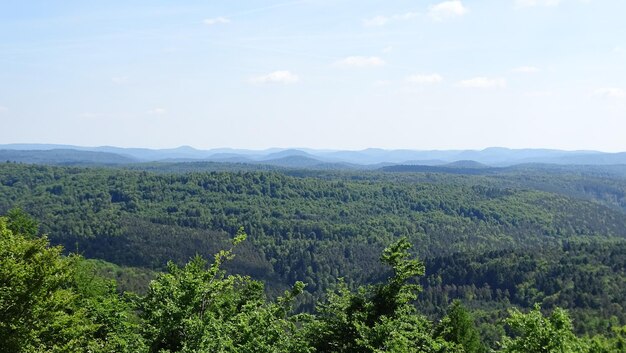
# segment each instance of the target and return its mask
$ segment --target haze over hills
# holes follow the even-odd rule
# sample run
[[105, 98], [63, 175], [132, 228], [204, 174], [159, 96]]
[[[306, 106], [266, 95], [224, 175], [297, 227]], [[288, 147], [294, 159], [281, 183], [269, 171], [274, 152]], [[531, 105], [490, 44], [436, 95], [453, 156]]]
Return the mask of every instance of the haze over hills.
[[612, 153], [593, 151], [569, 151], [549, 149], [513, 149], [494, 147], [481, 150], [386, 150], [373, 148], [357, 151], [302, 149], [287, 149], [275, 148], [263, 150], [250, 150], [225, 148], [202, 150], [187, 146], [169, 149], [125, 148], [110, 146], [90, 147], [48, 144], [0, 144], [0, 160], [34, 163], [65, 164], [124, 164], [148, 162], [195, 162], [204, 161], [226, 163], [265, 164], [282, 167], [324, 169], [375, 169], [395, 165], [443, 166], [452, 163], [454, 167], [472, 168], [483, 167], [508, 167], [516, 165], [536, 163], [562, 165], [613, 165], [626, 164], [626, 152]]
[[129, 156], [115, 153], [90, 151], [84, 151], [73, 149], [28, 150], [0, 150], [0, 161], [9, 161], [25, 163], [60, 164], [93, 164], [114, 165], [134, 163], [139, 162], [136, 158]]

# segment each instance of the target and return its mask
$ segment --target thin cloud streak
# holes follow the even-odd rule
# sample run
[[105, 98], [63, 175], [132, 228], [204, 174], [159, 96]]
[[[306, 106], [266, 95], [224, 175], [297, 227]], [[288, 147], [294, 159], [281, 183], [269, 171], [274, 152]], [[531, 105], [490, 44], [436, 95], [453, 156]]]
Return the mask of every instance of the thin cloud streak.
[[231, 20], [227, 18], [223, 17], [218, 17], [214, 18], [208, 18], [204, 20], [203, 21], [204, 24], [210, 26], [221, 24], [227, 24], [231, 23]]
[[337, 61], [334, 65], [338, 67], [347, 68], [367, 68], [385, 66], [385, 61], [378, 57], [350, 56]]
[[267, 74], [254, 77], [250, 79], [250, 82], [256, 84], [292, 84], [297, 82], [300, 80], [298, 76], [294, 74], [289, 71], [283, 70], [275, 71]]

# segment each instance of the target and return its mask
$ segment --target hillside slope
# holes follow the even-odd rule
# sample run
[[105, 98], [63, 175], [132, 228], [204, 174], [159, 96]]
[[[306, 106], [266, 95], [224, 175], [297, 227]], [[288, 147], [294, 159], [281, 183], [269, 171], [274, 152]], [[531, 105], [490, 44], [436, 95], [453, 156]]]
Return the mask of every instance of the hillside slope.
[[[593, 202], [520, 187], [504, 187], [478, 177], [439, 176], [431, 181], [388, 180], [364, 173], [362, 181], [337, 178], [295, 177], [273, 172], [159, 174], [137, 171], [51, 167], [5, 164], [0, 167], [0, 211], [17, 206], [22, 207], [42, 221], [43, 228], [54, 242], [64, 244], [69, 249], [82, 248], [86, 254], [133, 266], [159, 267], [167, 260], [186, 261], [194, 249], [210, 252], [217, 246], [215, 235], [221, 232], [233, 234], [240, 225], [249, 232], [256, 260], [246, 266], [249, 273], [268, 278], [280, 278], [286, 283], [304, 279], [314, 292], [326, 287], [335, 275], [345, 275], [357, 282], [365, 282], [377, 272], [376, 259], [383, 246], [399, 236], [408, 236], [421, 256], [433, 256], [468, 250], [483, 251], [553, 244], [572, 237], [626, 237], [626, 218], [623, 212]], [[186, 239], [174, 235], [184, 233], [175, 227], [184, 227], [208, 233]], [[162, 225], [157, 229], [150, 226], [129, 226], [128, 220]], [[158, 257], [161, 248], [177, 249], [166, 256]], [[146, 260], [132, 254], [151, 254]], [[196, 244], [187, 250], [189, 242]]]

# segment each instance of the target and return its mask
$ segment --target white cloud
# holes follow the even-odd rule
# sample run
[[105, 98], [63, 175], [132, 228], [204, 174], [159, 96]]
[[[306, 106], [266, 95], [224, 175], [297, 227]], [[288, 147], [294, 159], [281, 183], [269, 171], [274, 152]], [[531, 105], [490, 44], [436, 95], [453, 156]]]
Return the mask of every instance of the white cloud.
[[540, 69], [534, 66], [523, 66], [515, 68], [511, 71], [518, 73], [536, 73], [540, 71]]
[[378, 57], [350, 56], [335, 62], [335, 66], [342, 67], [350, 67], [361, 68], [376, 67], [385, 66], [385, 61]]
[[418, 74], [412, 75], [406, 78], [407, 81], [411, 83], [422, 84], [435, 84], [439, 83], [443, 81], [443, 77], [438, 74], [434, 73], [432, 74], [428, 74], [424, 75]]
[[8, 108], [4, 106], [0, 106], [0, 114], [4, 113], [8, 111]]
[[451, 1], [445, 1], [430, 7], [428, 14], [432, 19], [436, 21], [440, 21], [451, 18], [463, 16], [469, 12], [468, 8], [464, 6], [460, 0], [453, 0]]
[[459, 87], [470, 88], [506, 88], [506, 80], [502, 78], [475, 77], [470, 79], [460, 81], [458, 84]]
[[124, 84], [129, 82], [129, 78], [125, 76], [120, 76], [122, 77], [112, 77], [111, 80], [114, 84], [120, 84], [118, 85]]
[[406, 21], [415, 18], [418, 14], [414, 12], [409, 12], [402, 14], [398, 14], [390, 16], [383, 16], [381, 15], [366, 19], [363, 20], [363, 24], [366, 26], [383, 26], [388, 24], [391, 22]]
[[152, 109], [147, 112], [150, 115], [164, 115], [167, 113], [166, 109], [157, 107], [157, 108]]
[[626, 99], [626, 90], [624, 89], [613, 87], [604, 87], [606, 88], [602, 88], [595, 90], [594, 95], [599, 97], [613, 99]]
[[254, 77], [250, 80], [252, 83], [261, 84], [277, 83], [280, 84], [290, 84], [295, 83], [299, 81], [299, 77], [296, 75], [288, 71], [283, 70], [281, 71], [275, 71], [267, 74]]
[[231, 22], [230, 19], [223, 17], [218, 17], [214, 18], [208, 18], [203, 21], [204, 24], [209, 26], [221, 24], [227, 24]]
[[520, 8], [536, 7], [541, 6], [545, 7], [556, 6], [560, 4], [562, 0], [516, 0], [515, 3], [515, 7], [519, 9]]

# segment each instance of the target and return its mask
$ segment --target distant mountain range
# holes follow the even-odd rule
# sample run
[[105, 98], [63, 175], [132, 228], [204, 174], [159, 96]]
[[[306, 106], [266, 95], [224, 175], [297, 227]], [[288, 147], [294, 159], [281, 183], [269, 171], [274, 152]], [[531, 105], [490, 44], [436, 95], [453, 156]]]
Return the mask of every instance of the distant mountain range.
[[[548, 149], [512, 149], [495, 147], [482, 150], [432, 150], [428, 151], [406, 150], [388, 150], [372, 148], [358, 151], [300, 149], [286, 149], [248, 150], [224, 148], [207, 150], [200, 150], [187, 146], [170, 149], [125, 148], [109, 146], [95, 147], [86, 147], [67, 145], [41, 144], [0, 144], [0, 161], [13, 161], [27, 163], [58, 164], [93, 164], [118, 165], [151, 162], [171, 163], [192, 162], [213, 162], [220, 163], [259, 164], [278, 167], [313, 169], [354, 169], [419, 170], [408, 166], [456, 168], [466, 170], [494, 167], [507, 167], [523, 164], [588, 165], [602, 166], [611, 165], [626, 165], [626, 152], [616, 153], [607, 153], [595, 151], [568, 151]], [[438, 170], [438, 168], [420, 168], [426, 170]]]
[[0, 149], [0, 161], [9, 161], [26, 163], [68, 165], [92, 164], [113, 165], [136, 163], [138, 161], [134, 158], [114, 153], [105, 152], [83, 151], [71, 149], [30, 150], [14, 150]]

